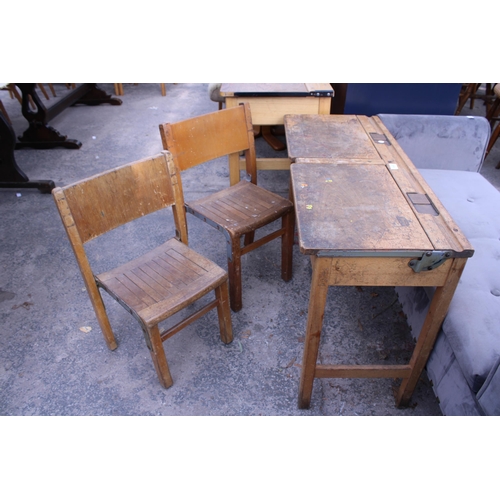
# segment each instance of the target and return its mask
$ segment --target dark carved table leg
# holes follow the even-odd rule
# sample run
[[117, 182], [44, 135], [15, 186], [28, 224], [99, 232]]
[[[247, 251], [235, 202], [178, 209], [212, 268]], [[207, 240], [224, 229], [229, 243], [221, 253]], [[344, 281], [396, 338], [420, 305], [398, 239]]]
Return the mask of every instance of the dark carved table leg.
[[[22, 90], [22, 113], [30, 125], [17, 142], [13, 128], [0, 111], [0, 187], [15, 188], [37, 188], [44, 193], [50, 193], [55, 186], [53, 180], [42, 180], [30, 181], [18, 166], [14, 157], [14, 150], [25, 147], [30, 147], [38, 149], [48, 149], [58, 147], [77, 149], [81, 147], [81, 142], [68, 138], [46, 124], [53, 118], [69, 106], [78, 104], [95, 105], [106, 103], [113, 105], [121, 105], [122, 101], [107, 94], [94, 84], [83, 84], [78, 87], [47, 109], [39, 98], [35, 90], [35, 84], [25, 83], [27, 84], [15, 84]], [[30, 110], [30, 102], [34, 102], [36, 109]]]
[[[63, 147], [71, 149], [79, 149], [82, 144], [76, 140], [69, 139], [47, 124], [49, 120], [49, 114], [47, 109], [39, 98], [35, 90], [35, 84], [15, 84], [22, 90], [22, 113], [30, 125], [27, 130], [18, 138], [20, 142], [15, 145], [17, 149], [28, 147], [39, 149], [49, 149], [57, 147]], [[36, 107], [36, 111], [30, 110], [30, 98]]]
[[[49, 149], [57, 147], [62, 147], [70, 149], [79, 149], [82, 145], [80, 141], [69, 139], [47, 124], [53, 118], [69, 106], [78, 104], [95, 105], [106, 103], [119, 106], [123, 101], [110, 96], [93, 84], [82, 84], [51, 107], [47, 109], [36, 93], [35, 84], [25, 83], [20, 83], [16, 85], [22, 90], [22, 113], [29, 123], [29, 127], [19, 138], [16, 148], [30, 147], [38, 149]], [[30, 110], [30, 100], [36, 105], [36, 111]]]
[[113, 105], [121, 105], [123, 100], [111, 96], [104, 91], [98, 88], [96, 84], [87, 84], [89, 89], [74, 105], [78, 104], [93, 105], [98, 105], [106, 103]]
[[55, 186], [53, 180], [42, 180], [30, 181], [18, 166], [14, 157], [14, 152], [16, 141], [14, 130], [2, 113], [0, 111], [0, 188], [37, 188], [43, 193], [50, 193]]

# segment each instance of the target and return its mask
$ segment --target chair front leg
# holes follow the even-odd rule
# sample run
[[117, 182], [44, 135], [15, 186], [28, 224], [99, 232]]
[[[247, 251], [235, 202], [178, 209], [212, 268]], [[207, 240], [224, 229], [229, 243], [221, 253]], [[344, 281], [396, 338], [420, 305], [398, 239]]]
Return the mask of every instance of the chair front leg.
[[218, 301], [217, 310], [219, 322], [221, 340], [226, 344], [231, 343], [233, 339], [229, 296], [228, 287], [228, 281], [223, 281], [225, 282], [215, 289], [215, 294]]
[[172, 386], [173, 382], [165, 355], [158, 325], [149, 328], [145, 326], [144, 327], [148, 346], [155, 369], [159, 380], [162, 386], [167, 389]]

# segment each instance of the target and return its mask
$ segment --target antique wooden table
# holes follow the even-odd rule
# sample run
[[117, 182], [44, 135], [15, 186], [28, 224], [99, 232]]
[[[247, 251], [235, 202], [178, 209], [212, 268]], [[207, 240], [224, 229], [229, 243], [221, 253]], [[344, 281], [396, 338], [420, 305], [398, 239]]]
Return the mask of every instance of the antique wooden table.
[[[14, 150], [26, 147], [40, 149], [49, 149], [59, 147], [77, 149], [83, 145], [80, 141], [67, 138], [47, 123], [69, 106], [78, 104], [95, 105], [106, 103], [119, 106], [123, 101], [110, 96], [93, 84], [81, 84], [47, 109], [36, 92], [36, 83], [18, 83], [17, 85], [22, 91], [22, 113], [29, 125], [23, 134], [17, 141], [12, 126], [0, 110], [0, 188], [37, 188], [43, 193], [50, 193], [55, 186], [53, 180], [30, 180], [17, 164], [14, 154]], [[34, 112], [30, 107], [30, 102], [34, 102], [35, 108]]]
[[[414, 166], [379, 119], [359, 116], [333, 115], [328, 116], [290, 115], [284, 119], [290, 157], [296, 162], [291, 164], [291, 179], [301, 253], [310, 255], [312, 264], [312, 280], [299, 392], [299, 408], [309, 408], [314, 378], [388, 377], [402, 380], [396, 396], [396, 406], [407, 406], [430, 353], [468, 257], [473, 255], [472, 247]], [[408, 365], [319, 365], [317, 361], [328, 286], [363, 286], [423, 286], [436, 287], [429, 310]]]
[[[236, 106], [243, 102], [249, 102], [251, 107], [252, 123], [257, 126], [264, 126], [283, 125], [283, 116], [288, 113], [307, 114], [329, 114], [333, 90], [330, 84], [325, 83], [225, 83], [221, 87], [221, 95], [225, 97], [225, 103], [227, 108]], [[291, 161], [287, 158], [257, 158], [257, 170], [288, 170]], [[243, 161], [237, 153], [229, 156], [230, 181], [231, 185], [236, 184], [240, 179], [240, 171], [245, 169], [244, 159]]]

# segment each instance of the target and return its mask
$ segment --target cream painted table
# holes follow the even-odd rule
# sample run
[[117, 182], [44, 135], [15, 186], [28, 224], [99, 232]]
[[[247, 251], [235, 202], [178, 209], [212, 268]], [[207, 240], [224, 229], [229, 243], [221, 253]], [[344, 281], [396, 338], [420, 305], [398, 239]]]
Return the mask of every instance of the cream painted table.
[[[253, 126], [268, 126], [283, 125], [283, 118], [285, 114], [329, 114], [331, 102], [334, 93], [330, 84], [326, 83], [223, 83], [220, 90], [221, 96], [225, 97], [225, 104], [227, 108], [236, 106], [243, 102], [247, 102], [250, 104]], [[290, 160], [286, 158], [257, 158], [257, 170], [288, 170], [290, 166]], [[230, 184], [233, 185], [240, 181], [240, 171], [245, 169], [244, 160], [240, 159], [239, 154], [229, 155]]]

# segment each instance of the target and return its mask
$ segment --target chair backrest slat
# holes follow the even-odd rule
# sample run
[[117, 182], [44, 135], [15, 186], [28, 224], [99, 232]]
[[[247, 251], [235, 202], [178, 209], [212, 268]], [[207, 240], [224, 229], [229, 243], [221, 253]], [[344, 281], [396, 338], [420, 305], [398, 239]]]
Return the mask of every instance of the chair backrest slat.
[[166, 157], [163, 153], [132, 164], [125, 165], [65, 187], [55, 189], [63, 192], [82, 242], [84, 243], [126, 223], [174, 204], [174, 197], [167, 167]]
[[176, 164], [181, 171], [217, 158], [246, 150], [247, 171], [254, 179], [256, 174], [254, 138], [249, 105], [246, 103], [236, 107], [222, 110], [173, 123], [160, 124], [160, 131], [164, 148], [171, 152]]

